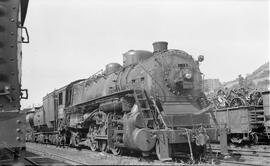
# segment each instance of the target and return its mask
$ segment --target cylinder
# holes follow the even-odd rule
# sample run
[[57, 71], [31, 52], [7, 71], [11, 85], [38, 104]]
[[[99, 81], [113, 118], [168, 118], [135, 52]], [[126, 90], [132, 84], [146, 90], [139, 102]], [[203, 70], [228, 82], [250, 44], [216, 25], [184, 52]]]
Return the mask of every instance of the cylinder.
[[154, 53], [167, 51], [168, 50], [167, 46], [168, 48], [168, 42], [164, 41], [157, 41], [159, 42], [154, 42], [153, 45], [153, 51]]

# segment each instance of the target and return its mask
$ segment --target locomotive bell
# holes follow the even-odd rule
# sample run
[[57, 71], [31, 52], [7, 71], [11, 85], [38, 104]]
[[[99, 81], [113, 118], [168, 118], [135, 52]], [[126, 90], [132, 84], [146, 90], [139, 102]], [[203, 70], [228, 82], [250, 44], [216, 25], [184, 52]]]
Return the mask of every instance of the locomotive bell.
[[199, 55], [198, 58], [198, 62], [202, 62], [204, 60], [204, 56], [203, 55]]
[[157, 41], [159, 42], [155, 42], [151, 45], [153, 45], [153, 51], [154, 53], [167, 51], [168, 49], [167, 50], [168, 42], [162, 41]]

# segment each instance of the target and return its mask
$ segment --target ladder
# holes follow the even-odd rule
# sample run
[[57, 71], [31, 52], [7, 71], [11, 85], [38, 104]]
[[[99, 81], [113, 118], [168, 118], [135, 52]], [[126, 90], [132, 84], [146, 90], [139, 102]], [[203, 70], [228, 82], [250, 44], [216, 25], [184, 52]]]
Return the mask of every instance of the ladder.
[[133, 94], [135, 99], [135, 103], [136, 103], [141, 114], [144, 120], [144, 124], [146, 128], [152, 127], [148, 125], [151, 125], [152, 123], [153, 127], [152, 125], [153, 129], [155, 124], [156, 126], [158, 122], [157, 121], [154, 113], [151, 109], [149, 103], [146, 93], [144, 90], [134, 90], [134, 92]]
[[[160, 111], [157, 105], [156, 104], [155, 100], [153, 98], [152, 100], [153, 106], [157, 112], [159, 116], [162, 123], [166, 130], [169, 129], [165, 121], [163, 116]], [[156, 122], [157, 126], [161, 127], [159, 126], [161, 126], [160, 121], [159, 122], [156, 118], [157, 124]]]

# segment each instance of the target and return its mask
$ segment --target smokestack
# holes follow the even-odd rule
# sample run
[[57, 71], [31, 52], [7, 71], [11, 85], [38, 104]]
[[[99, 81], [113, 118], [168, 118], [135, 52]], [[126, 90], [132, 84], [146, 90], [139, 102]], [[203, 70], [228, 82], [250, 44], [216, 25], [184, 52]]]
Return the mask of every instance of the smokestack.
[[168, 42], [164, 41], [157, 41], [159, 42], [154, 42], [153, 45], [153, 51], [154, 53], [167, 51]]

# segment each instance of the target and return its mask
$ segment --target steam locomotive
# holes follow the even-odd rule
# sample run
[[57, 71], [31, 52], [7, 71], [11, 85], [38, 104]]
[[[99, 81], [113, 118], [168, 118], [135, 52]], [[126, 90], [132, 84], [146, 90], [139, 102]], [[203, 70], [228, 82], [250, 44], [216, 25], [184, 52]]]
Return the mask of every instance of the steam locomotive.
[[27, 98], [27, 93], [23, 93], [23, 91], [28, 92], [25, 90], [21, 89], [21, 77], [22, 43], [27, 43], [29, 42], [28, 38], [23, 38], [22, 33], [23, 31], [27, 32], [27, 29], [23, 25], [25, 20], [28, 3], [28, 0], [1, 0], [0, 3], [0, 163], [4, 165], [18, 163], [22, 163], [24, 158], [25, 148], [25, 114], [20, 113], [20, 102], [21, 98]]
[[204, 60], [204, 56], [199, 56], [198, 60], [194, 60], [192, 56], [183, 51], [175, 49], [167, 49], [168, 42], [155, 42], [153, 45], [153, 52], [141, 50], [131, 50], [123, 54], [123, 66], [117, 63], [111, 63], [107, 65], [104, 71], [102, 70], [88, 78], [75, 81], [46, 95], [43, 99], [43, 105], [35, 109], [27, 114], [27, 119], [33, 131], [27, 134], [27, 140], [36, 142], [60, 145], [66, 144], [77, 147], [81, 146], [85, 146], [89, 148], [93, 151], [109, 151], [116, 155], [120, 155], [127, 150], [132, 151], [140, 152], [144, 155], [155, 153], [160, 160], [167, 160], [185, 154], [193, 159], [199, 155], [205, 148], [208, 137], [205, 128], [210, 122], [210, 118], [208, 114], [199, 112], [208, 106], [207, 100], [202, 90], [202, 74], [199, 68], [199, 63]]

